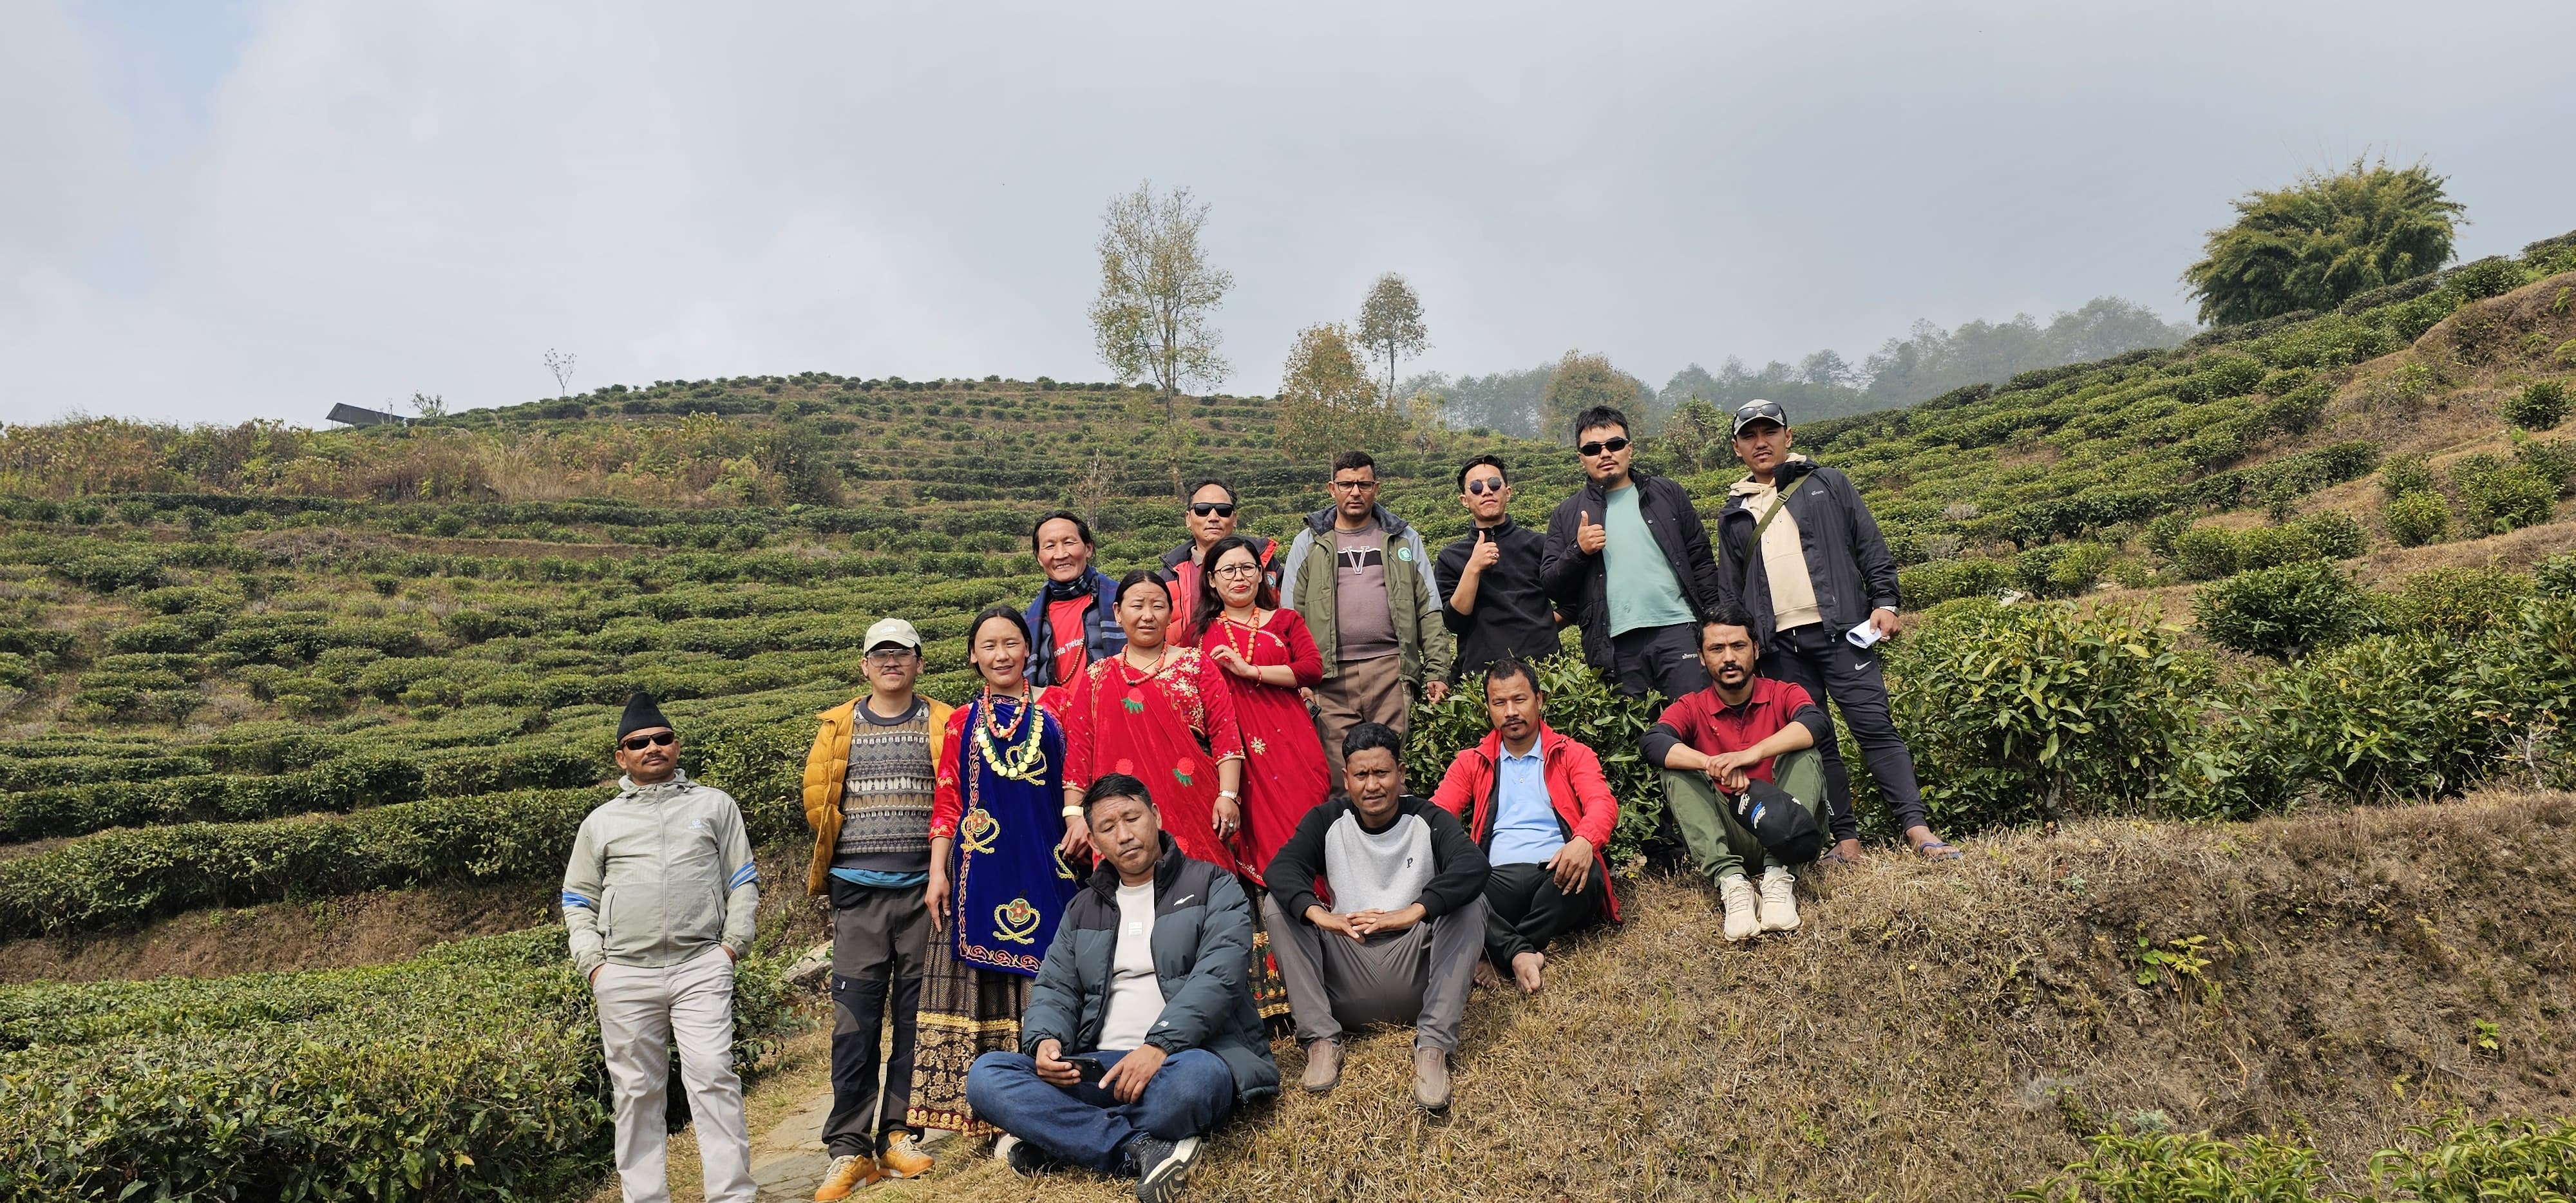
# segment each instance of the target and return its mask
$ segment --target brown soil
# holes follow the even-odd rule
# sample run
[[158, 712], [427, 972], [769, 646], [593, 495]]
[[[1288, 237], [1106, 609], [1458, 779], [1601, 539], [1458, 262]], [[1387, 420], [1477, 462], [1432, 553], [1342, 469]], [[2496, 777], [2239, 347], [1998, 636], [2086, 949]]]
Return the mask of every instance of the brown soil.
[[[2361, 1186], [2366, 1156], [2449, 1105], [2489, 1114], [2568, 1114], [2576, 1075], [2576, 795], [2486, 795], [2455, 803], [2194, 827], [2114, 821], [1977, 841], [1966, 864], [1940, 868], [1886, 855], [1830, 879], [1796, 935], [1726, 947], [1706, 888], [1659, 876], [1632, 887], [1625, 930], [1584, 940], [1551, 961], [1551, 988], [1534, 1002], [1483, 989], [1470, 1005], [1452, 1115], [1428, 1120], [1409, 1103], [1408, 1035], [1383, 1032], [1352, 1042], [1341, 1087], [1321, 1098], [1295, 1092], [1242, 1113], [1211, 1142], [1189, 1191], [1196, 1200], [1471, 1199], [1995, 1198], [2081, 1156], [2080, 1133], [2105, 1119], [2159, 1112], [2175, 1129], [2287, 1133], [2318, 1144], [2345, 1188]], [[874, 1188], [880, 1199], [1114, 1200], [1132, 1188], [1075, 1171], [1028, 1182], [961, 1148], [928, 1181]], [[2141, 959], [2197, 937], [2200, 965], [2181, 975]], [[2498, 1025], [2500, 1053], [2476, 1047], [2479, 1021]], [[1282, 1043], [1282, 1071], [1293, 1084], [1303, 1055]]]
[[521, 929], [550, 919], [554, 888], [540, 882], [504, 886], [429, 887], [185, 914], [134, 931], [62, 939], [23, 939], [0, 945], [0, 984], [42, 979], [85, 980], [215, 976], [239, 973], [336, 968], [404, 960], [441, 941]]

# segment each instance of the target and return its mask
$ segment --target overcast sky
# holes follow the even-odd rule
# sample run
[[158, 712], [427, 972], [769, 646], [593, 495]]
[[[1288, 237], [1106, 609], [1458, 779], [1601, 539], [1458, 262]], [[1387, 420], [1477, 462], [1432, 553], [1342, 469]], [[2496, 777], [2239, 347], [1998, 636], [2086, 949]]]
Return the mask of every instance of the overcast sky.
[[1581, 347], [1656, 383], [1690, 361], [1792, 359], [1825, 346], [1857, 359], [1911, 323], [2048, 314], [2108, 293], [2188, 316], [2176, 277], [2235, 196], [2363, 153], [2430, 162], [2469, 209], [2464, 258], [2576, 229], [2576, 90], [2567, 86], [2576, 4], [2549, 2], [1666, 4], [939, 5], [0, 0], [0, 420], [45, 420], [70, 412], [192, 421], [272, 417], [314, 426], [334, 401], [385, 407], [419, 389], [465, 409], [550, 396], [549, 347], [579, 355], [575, 385], [821, 370], [850, 375], [1103, 378], [1082, 313], [1098, 282], [1093, 244], [1107, 199], [1149, 177], [1210, 201], [1209, 245], [1238, 282], [1221, 315], [1234, 392], [1269, 392], [1297, 327], [1351, 316], [1377, 272], [1404, 272], [1423, 298], [1435, 346], [1420, 366], [1461, 373], [1525, 367]]

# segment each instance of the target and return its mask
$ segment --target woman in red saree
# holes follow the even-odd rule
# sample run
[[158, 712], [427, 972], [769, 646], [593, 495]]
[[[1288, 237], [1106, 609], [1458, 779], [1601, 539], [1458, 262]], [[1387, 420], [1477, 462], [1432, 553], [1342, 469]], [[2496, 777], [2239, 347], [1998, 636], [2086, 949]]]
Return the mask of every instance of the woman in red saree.
[[1167, 585], [1152, 571], [1137, 570], [1119, 581], [1113, 612], [1128, 641], [1123, 651], [1089, 663], [1064, 696], [1061, 716], [1067, 740], [1063, 783], [1068, 815], [1077, 813], [1084, 790], [1099, 776], [1116, 771], [1144, 780], [1167, 831], [1185, 855], [1239, 872], [1235, 844], [1242, 831], [1241, 778], [1244, 757], [1231, 694], [1222, 671], [1197, 650], [1166, 643], [1171, 610]]
[[1243, 782], [1244, 835], [1236, 844], [1244, 875], [1260, 887], [1267, 865], [1307, 813], [1329, 794], [1328, 771], [1312, 717], [1300, 693], [1321, 681], [1321, 653], [1299, 614], [1278, 608], [1275, 589], [1268, 581], [1254, 541], [1231, 535], [1210, 546], [1195, 612], [1204, 618], [1198, 646], [1227, 676], [1246, 754]]

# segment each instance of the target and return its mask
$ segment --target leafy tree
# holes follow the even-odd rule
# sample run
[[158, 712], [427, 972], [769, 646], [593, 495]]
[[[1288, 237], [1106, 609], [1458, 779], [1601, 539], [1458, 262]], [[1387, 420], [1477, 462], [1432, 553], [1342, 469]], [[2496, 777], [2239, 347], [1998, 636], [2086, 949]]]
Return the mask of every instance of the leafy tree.
[[2442, 178], [2421, 164], [2399, 169], [2357, 158], [2347, 170], [2329, 175], [2311, 172], [2287, 189], [2254, 192], [2231, 203], [2240, 215], [2234, 225], [2209, 233], [2203, 258], [2182, 275], [2198, 301], [2201, 320], [2214, 324], [2234, 324], [2296, 311], [2327, 309], [2358, 293], [2435, 271], [2453, 256], [2453, 236], [2464, 206], [2447, 198]]
[[1418, 355], [1429, 346], [1420, 301], [1403, 277], [1393, 272], [1381, 275], [1361, 307], [1357, 331], [1358, 341], [1368, 348], [1372, 357], [1384, 361], [1386, 373], [1386, 396], [1391, 399], [1397, 395], [1396, 369], [1400, 356]]
[[1661, 436], [1665, 444], [1694, 470], [1706, 470], [1729, 446], [1729, 419], [1714, 404], [1703, 398], [1694, 397], [1681, 403], [1666, 422]]
[[1294, 456], [1316, 456], [1348, 449], [1382, 445], [1402, 434], [1407, 426], [1403, 415], [1388, 396], [1380, 393], [1354, 353], [1351, 332], [1339, 323], [1323, 323], [1300, 330], [1284, 367], [1278, 400], [1278, 438], [1280, 446]]
[[1620, 408], [1642, 427], [1630, 433], [1642, 435], [1647, 415], [1642, 411], [1655, 395], [1636, 378], [1614, 367], [1606, 356], [1569, 350], [1552, 370], [1542, 398], [1543, 435], [1551, 439], [1572, 436], [1571, 421], [1583, 410], [1596, 404]]
[[1199, 238], [1209, 210], [1184, 187], [1156, 197], [1149, 180], [1132, 193], [1111, 200], [1097, 248], [1101, 259], [1101, 287], [1089, 311], [1099, 355], [1124, 383], [1145, 379], [1157, 386], [1164, 411], [1164, 429], [1158, 432], [1176, 496], [1183, 493], [1182, 464], [1192, 440], [1176, 409], [1182, 388], [1210, 388], [1224, 380], [1229, 364], [1216, 352], [1222, 338], [1210, 320], [1234, 282], [1231, 274], [1210, 264]]

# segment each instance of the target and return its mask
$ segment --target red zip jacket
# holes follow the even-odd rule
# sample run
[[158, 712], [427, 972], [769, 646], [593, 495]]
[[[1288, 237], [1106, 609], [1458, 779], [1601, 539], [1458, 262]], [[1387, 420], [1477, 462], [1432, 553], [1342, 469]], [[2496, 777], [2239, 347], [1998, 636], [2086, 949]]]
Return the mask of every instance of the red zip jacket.
[[[1591, 844], [1609, 918], [1619, 921], [1618, 905], [1603, 852], [1618, 818], [1618, 807], [1595, 752], [1588, 746], [1563, 736], [1542, 722], [1538, 741], [1549, 798], [1569, 839], [1579, 836]], [[1501, 735], [1491, 731], [1477, 746], [1460, 751], [1431, 800], [1434, 804], [1463, 819], [1471, 840], [1483, 847], [1489, 838], [1498, 785], [1497, 765], [1501, 748]]]

